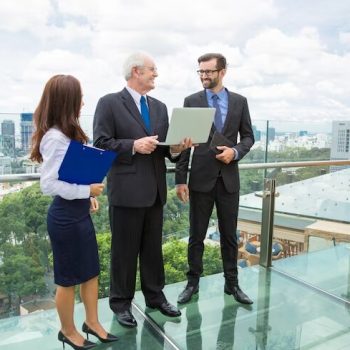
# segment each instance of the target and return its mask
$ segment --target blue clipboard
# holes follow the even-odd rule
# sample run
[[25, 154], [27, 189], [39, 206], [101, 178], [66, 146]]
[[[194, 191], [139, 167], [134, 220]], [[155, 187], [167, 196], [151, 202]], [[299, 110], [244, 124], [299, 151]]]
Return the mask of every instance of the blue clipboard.
[[117, 155], [117, 153], [112, 151], [104, 150], [85, 145], [72, 139], [58, 172], [59, 178], [57, 179], [70, 183], [85, 185], [89, 185], [95, 183], [101, 183], [106, 175]]

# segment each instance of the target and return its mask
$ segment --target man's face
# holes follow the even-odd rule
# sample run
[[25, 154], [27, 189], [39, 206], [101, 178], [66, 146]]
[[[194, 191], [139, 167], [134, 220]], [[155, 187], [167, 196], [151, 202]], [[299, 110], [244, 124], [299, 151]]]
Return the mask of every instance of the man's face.
[[221, 84], [223, 76], [222, 74], [222, 70], [218, 72], [216, 64], [218, 64], [217, 63], [215, 58], [205, 62], [201, 62], [199, 65], [200, 79], [204, 88], [208, 89], [212, 89], [216, 87], [219, 83]]
[[138, 78], [138, 83], [141, 90], [147, 92], [155, 88], [155, 79], [158, 75], [156, 66], [153, 60], [148, 58], [146, 58], [143, 66], [137, 68], [139, 73]]

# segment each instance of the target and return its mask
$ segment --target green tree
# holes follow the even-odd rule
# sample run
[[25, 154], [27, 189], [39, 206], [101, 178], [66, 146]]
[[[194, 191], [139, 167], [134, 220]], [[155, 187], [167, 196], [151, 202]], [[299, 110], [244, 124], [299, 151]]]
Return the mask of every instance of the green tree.
[[5, 196], [0, 203], [0, 244], [3, 244], [7, 242], [11, 242], [17, 244], [24, 240], [26, 231], [21, 193], [16, 193]]
[[38, 235], [42, 238], [46, 238], [47, 229], [46, 222], [47, 211], [52, 200], [52, 198], [48, 196], [44, 196], [40, 190], [39, 183], [35, 183], [35, 184], [31, 186], [26, 188], [20, 192], [19, 191], [23, 207], [24, 217], [24, 222], [26, 227], [27, 233], [34, 233]]
[[44, 268], [38, 265], [35, 260], [30, 257], [24, 255], [22, 248], [13, 246], [7, 244], [6, 250], [3, 254], [3, 263], [0, 267], [0, 290], [7, 295], [10, 301], [10, 306], [15, 302], [17, 307], [23, 297], [35, 294], [43, 295], [46, 291], [46, 285], [44, 279]]
[[[167, 242], [163, 245], [163, 255], [166, 280], [166, 284], [170, 284], [185, 280], [186, 278], [186, 271], [188, 270], [187, 255], [187, 250], [188, 244], [184, 241], [174, 239]], [[203, 257], [203, 276], [218, 273], [222, 271], [222, 266], [220, 249], [219, 245], [214, 245], [206, 244]]]
[[188, 219], [189, 207], [188, 203], [184, 204], [177, 198], [176, 192], [175, 188], [168, 190], [168, 195], [167, 202], [164, 208], [163, 237], [173, 236], [182, 237], [188, 235], [188, 229], [189, 223]]
[[110, 269], [110, 260], [111, 240], [111, 236], [110, 231], [106, 233], [100, 233], [96, 235], [97, 239], [99, 254], [100, 264], [99, 287], [99, 298], [107, 297], [109, 294]]
[[107, 195], [103, 194], [104, 195], [100, 195], [97, 199], [99, 203], [99, 210], [91, 216], [93, 221], [96, 233], [101, 233], [110, 231], [109, 219], [108, 208], [108, 200]]

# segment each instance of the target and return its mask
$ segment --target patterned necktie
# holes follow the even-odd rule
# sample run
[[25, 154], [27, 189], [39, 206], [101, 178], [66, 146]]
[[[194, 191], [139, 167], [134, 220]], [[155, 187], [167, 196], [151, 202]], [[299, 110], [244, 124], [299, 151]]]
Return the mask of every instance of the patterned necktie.
[[217, 131], [221, 132], [223, 128], [222, 116], [220, 108], [218, 102], [219, 97], [215, 94], [212, 96], [213, 102], [213, 106], [216, 110], [214, 120], [214, 124], [217, 130]]
[[148, 132], [150, 132], [150, 118], [148, 106], [147, 107], [145, 96], [141, 96], [140, 102], [141, 110], [141, 115], [145, 125]]

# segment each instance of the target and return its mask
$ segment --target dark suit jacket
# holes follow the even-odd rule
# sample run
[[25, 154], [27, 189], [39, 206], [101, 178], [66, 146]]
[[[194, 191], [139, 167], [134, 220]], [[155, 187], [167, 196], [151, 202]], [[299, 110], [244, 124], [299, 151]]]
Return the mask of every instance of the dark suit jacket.
[[[243, 158], [248, 152], [254, 143], [254, 139], [248, 106], [246, 98], [233, 92], [229, 92], [228, 103], [228, 111], [225, 123], [222, 132], [223, 135], [232, 142], [239, 155], [239, 159], [233, 161], [226, 165], [215, 158], [215, 153], [209, 147], [212, 136], [215, 129], [213, 126], [207, 143], [195, 147], [191, 167], [189, 183], [189, 188], [195, 191], [204, 192], [210, 191], [214, 186], [220, 171], [227, 191], [231, 193], [239, 191], [239, 183], [238, 160]], [[187, 175], [189, 163], [190, 152], [189, 150], [182, 153], [180, 159], [176, 165], [176, 184], [187, 184]], [[208, 104], [205, 89], [185, 98], [184, 107], [208, 107]], [[238, 133], [241, 141], [237, 143]]]
[[172, 160], [169, 151], [169, 147], [158, 146], [152, 154], [146, 155], [137, 153], [133, 155], [132, 152], [134, 140], [151, 135], [158, 135], [158, 141], [164, 141], [168, 130], [168, 117], [166, 105], [154, 98], [148, 97], [148, 102], [152, 130], [148, 134], [139, 111], [132, 97], [125, 87], [122, 91], [106, 95], [99, 100], [96, 108], [93, 125], [94, 145], [100, 148], [116, 151], [118, 155], [107, 176], [107, 192], [110, 205], [128, 207], [148, 207], [154, 205], [158, 191], [162, 205], [166, 203], [166, 173], [165, 156]]

